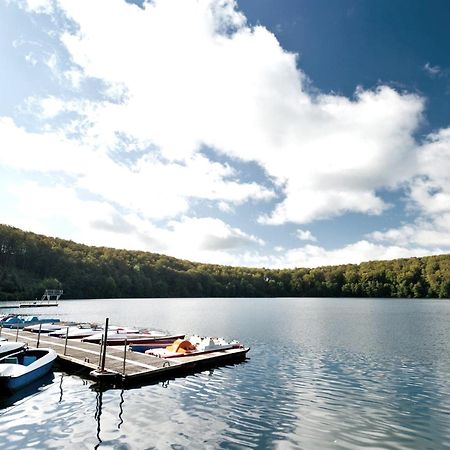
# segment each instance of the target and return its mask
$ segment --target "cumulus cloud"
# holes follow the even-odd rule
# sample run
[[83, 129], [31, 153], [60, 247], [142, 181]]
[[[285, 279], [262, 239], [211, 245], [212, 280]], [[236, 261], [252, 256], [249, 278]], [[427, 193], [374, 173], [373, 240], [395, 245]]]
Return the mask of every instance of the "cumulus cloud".
[[[272, 212], [259, 218], [261, 223], [280, 224], [287, 222], [304, 223], [353, 211], [378, 215], [389, 206], [377, 195], [377, 189], [387, 186], [396, 186], [409, 176], [414, 162], [414, 132], [420, 120], [423, 108], [423, 99], [415, 95], [399, 93], [385, 86], [368, 91], [358, 88], [352, 100], [339, 95], [313, 94], [308, 91], [305, 75], [298, 69], [296, 56], [283, 50], [273, 34], [261, 26], [250, 28], [232, 0], [158, 0], [145, 4], [143, 9], [120, 0], [96, 0], [88, 3], [59, 0], [58, 6], [77, 26], [76, 32], [68, 29], [60, 36], [73, 61], [87, 77], [95, 77], [124, 93], [123, 102], [99, 104], [94, 122], [96, 131], [104, 136], [122, 133], [157, 146], [167, 160], [182, 160], [190, 157], [206, 145], [233, 158], [257, 162], [282, 188], [284, 198]], [[97, 21], [106, 8], [108, 12], [107, 20]]]
[[299, 240], [306, 241], [317, 241], [317, 238], [308, 230], [297, 229], [296, 234], [296, 235]]
[[[164, 251], [175, 256], [212, 262], [271, 266], [320, 264], [415, 255], [445, 246], [446, 221], [450, 212], [449, 153], [450, 130], [441, 130], [427, 137], [421, 146], [414, 137], [423, 116], [425, 98], [381, 85], [372, 89], [356, 88], [353, 98], [311, 90], [307, 76], [300, 70], [298, 56], [284, 50], [272, 33], [262, 26], [250, 27], [234, 0], [153, 0], [140, 7], [122, 0], [92, 0], [88, 3], [68, 0], [24, 0], [19, 3], [27, 13], [50, 15], [47, 33], [55, 48], [44, 49], [54, 80], [67, 90], [64, 96], [32, 97], [27, 105], [38, 121], [31, 126], [10, 117], [0, 117], [0, 165], [40, 176], [41, 186], [27, 187], [35, 204], [45, 206], [43, 200], [65, 202], [90, 219], [82, 225], [69, 208], [60, 208], [61, 219], [82, 230], [70, 236], [83, 242]], [[194, 211], [198, 202], [211, 202], [225, 215], [235, 213], [239, 205], [271, 201], [258, 216], [259, 226], [309, 223], [350, 213], [380, 215], [391, 207], [382, 197], [379, 190], [405, 188], [410, 206], [421, 215], [417, 222], [368, 236], [377, 244], [365, 240], [331, 251], [313, 244], [272, 255], [263, 252], [265, 242], [253, 234]], [[249, 163], [258, 165], [265, 180], [252, 182], [237, 169]], [[314, 242], [317, 238], [308, 230], [298, 229], [297, 239]], [[36, 225], [44, 233], [45, 218], [37, 214]], [[54, 195], [51, 178], [61, 174]], [[431, 74], [439, 69], [428, 64], [423, 68]], [[15, 192], [25, 202], [25, 190]]]
[[437, 65], [433, 66], [428, 62], [424, 65], [423, 69], [426, 73], [432, 77], [436, 77], [440, 75], [442, 71], [441, 67], [440, 67]]
[[374, 232], [369, 236], [379, 242], [395, 242], [401, 245], [418, 245], [428, 248], [441, 247], [447, 251], [450, 247], [450, 127], [430, 135], [424, 144], [418, 148], [416, 173], [409, 183], [409, 197], [410, 207], [418, 212], [419, 216], [413, 223], [383, 231]]

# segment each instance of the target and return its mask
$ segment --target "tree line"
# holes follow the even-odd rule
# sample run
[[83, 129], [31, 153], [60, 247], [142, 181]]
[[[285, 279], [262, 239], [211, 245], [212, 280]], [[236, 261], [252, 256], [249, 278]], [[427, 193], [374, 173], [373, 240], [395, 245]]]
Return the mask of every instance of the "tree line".
[[367, 262], [358, 265], [350, 264], [309, 269], [305, 268], [276, 270], [272, 269], [237, 267], [196, 263], [155, 253], [88, 246], [65, 240], [43, 236], [0, 224], [0, 300], [33, 299], [41, 296], [45, 289], [64, 289], [64, 298], [133, 298], [166, 297], [359, 297], [414, 298], [450, 298], [450, 255]]

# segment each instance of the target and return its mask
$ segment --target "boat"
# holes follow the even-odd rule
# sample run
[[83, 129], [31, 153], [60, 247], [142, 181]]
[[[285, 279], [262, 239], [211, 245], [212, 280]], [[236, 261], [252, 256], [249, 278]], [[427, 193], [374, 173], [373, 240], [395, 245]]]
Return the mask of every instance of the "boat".
[[55, 323], [60, 322], [60, 319], [52, 318], [39, 318], [36, 316], [14, 316], [9, 318], [2, 322], [2, 326], [6, 328], [12, 328], [14, 329], [19, 328], [21, 329], [30, 325], [40, 324]]
[[49, 333], [51, 332], [60, 330], [64, 328], [64, 329], [68, 327], [74, 326], [77, 324], [74, 322], [61, 322], [57, 323], [42, 323], [30, 325], [23, 327], [24, 331], [28, 331], [36, 333]]
[[175, 340], [175, 337], [172, 342], [165, 342], [158, 340], [157, 340], [153, 342], [142, 343], [138, 342], [135, 341], [130, 343], [129, 348], [131, 351], [140, 353], [144, 353], [148, 350], [159, 348], [163, 348], [173, 343], [176, 339], [180, 339], [179, 338], [178, 336]]
[[192, 336], [188, 339], [178, 339], [170, 345], [164, 348], [158, 348], [146, 350], [145, 354], [162, 358], [168, 358], [188, 356], [203, 354], [237, 348], [243, 348], [243, 345], [237, 341], [226, 342], [223, 338], [217, 338]]
[[2, 342], [4, 341], [0, 342], [0, 358], [1, 358], [10, 354], [19, 352], [23, 349], [25, 349], [27, 344], [26, 343], [18, 342]]
[[[124, 332], [110, 332], [108, 329], [107, 340], [107, 345], [124, 345], [125, 343], [130, 344], [154, 344], [160, 347], [166, 346], [172, 343], [178, 339], [183, 338], [184, 334], [169, 335], [157, 332], [132, 332], [128, 333]], [[83, 342], [87, 342], [99, 344], [101, 343], [104, 336], [104, 331], [81, 339]]]
[[98, 333], [102, 329], [97, 327], [89, 325], [89, 326], [80, 325], [74, 326], [64, 327], [58, 330], [52, 331], [48, 333], [48, 336], [54, 337], [65, 338], [67, 334], [67, 339], [81, 339], [88, 336]]
[[51, 369], [57, 355], [55, 351], [51, 349], [40, 348], [38, 349], [28, 349], [15, 353], [11, 354], [0, 359], [0, 389], [4, 389], [15, 390], [25, 386], [47, 374]]

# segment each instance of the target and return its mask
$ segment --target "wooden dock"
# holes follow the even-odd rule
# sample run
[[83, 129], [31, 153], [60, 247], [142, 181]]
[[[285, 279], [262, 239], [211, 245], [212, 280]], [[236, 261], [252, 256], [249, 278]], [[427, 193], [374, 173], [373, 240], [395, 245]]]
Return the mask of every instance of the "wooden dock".
[[27, 343], [29, 347], [52, 348], [58, 355], [59, 360], [90, 372], [90, 376], [98, 380], [110, 380], [123, 383], [136, 383], [143, 382], [147, 379], [156, 378], [160, 379], [169, 378], [184, 372], [195, 370], [198, 366], [210, 365], [218, 365], [231, 361], [245, 359], [248, 348], [237, 348], [196, 355], [165, 359], [127, 350], [122, 346], [106, 346], [104, 372], [100, 371], [101, 361], [101, 346], [97, 344], [87, 343], [72, 339], [67, 340], [42, 334], [20, 330], [3, 328], [0, 335], [12, 342], [16, 340]]

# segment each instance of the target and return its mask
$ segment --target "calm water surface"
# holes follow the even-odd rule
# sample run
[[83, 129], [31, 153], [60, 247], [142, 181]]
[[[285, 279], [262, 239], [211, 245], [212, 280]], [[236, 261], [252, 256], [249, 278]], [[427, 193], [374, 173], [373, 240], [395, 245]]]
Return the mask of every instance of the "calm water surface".
[[34, 312], [71, 320], [103, 322], [106, 315], [116, 324], [237, 338], [251, 347], [248, 361], [134, 389], [97, 392], [95, 384], [76, 375], [58, 372], [10, 398], [0, 400], [0, 445], [1, 449], [174, 449], [238, 449], [242, 448], [281, 449], [442, 449], [450, 447], [450, 302], [440, 300], [292, 299], [137, 299], [133, 300], [116, 300], [62, 301], [59, 308], [39, 309]]

